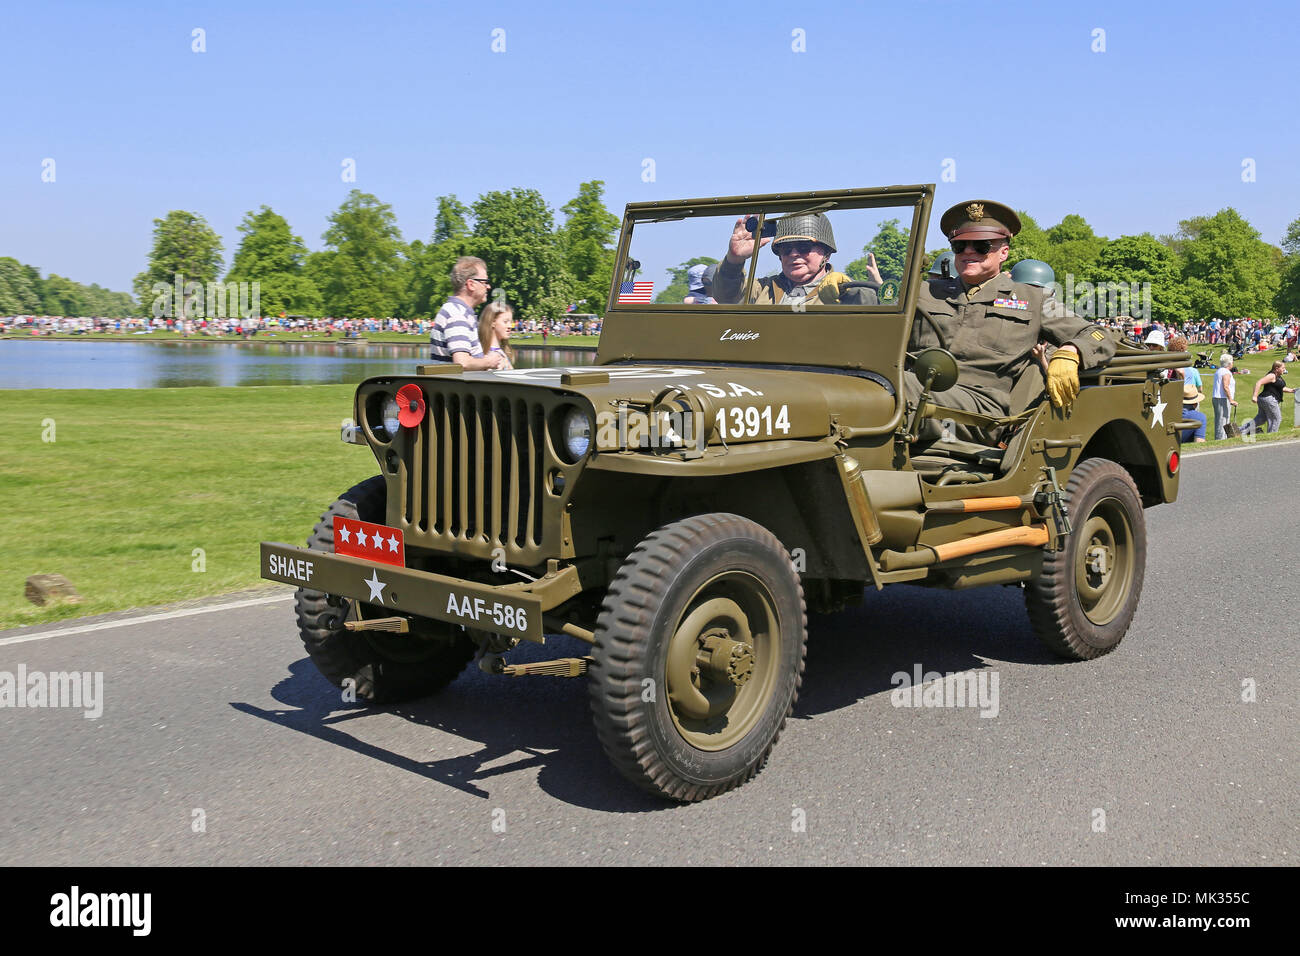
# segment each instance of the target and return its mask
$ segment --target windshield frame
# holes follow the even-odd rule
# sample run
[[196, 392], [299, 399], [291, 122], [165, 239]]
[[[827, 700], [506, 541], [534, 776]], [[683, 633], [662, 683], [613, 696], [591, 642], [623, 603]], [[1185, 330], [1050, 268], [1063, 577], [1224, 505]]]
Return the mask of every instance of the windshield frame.
[[[898, 385], [908, 333], [922, 282], [926, 235], [935, 188], [931, 184], [635, 203], [626, 205], [596, 364], [666, 360], [742, 362], [748, 364], [823, 366], [877, 371]], [[696, 216], [723, 217], [753, 214], [767, 218], [807, 210], [895, 208], [901, 213], [911, 207], [906, 265], [897, 301], [873, 306], [817, 305], [789, 308], [737, 303], [694, 305], [678, 303], [621, 304], [617, 301], [636, 225]], [[746, 266], [746, 290], [756, 283], [761, 245], [757, 245]]]

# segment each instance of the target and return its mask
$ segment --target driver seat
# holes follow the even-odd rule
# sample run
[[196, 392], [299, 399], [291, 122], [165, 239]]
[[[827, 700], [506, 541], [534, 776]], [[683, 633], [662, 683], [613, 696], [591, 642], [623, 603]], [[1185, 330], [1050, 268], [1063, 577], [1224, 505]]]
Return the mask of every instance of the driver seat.
[[[991, 479], [1004, 472], [1019, 456], [1019, 447], [1014, 438], [1027, 433], [1026, 425], [1032, 416], [1027, 416], [1025, 420], [1002, 428], [997, 436], [1001, 439], [1000, 445], [985, 445], [948, 438], [942, 438], [914, 444], [909, 457], [915, 470], [924, 474], [941, 473], [959, 462], [977, 474], [983, 472]], [[1010, 397], [1007, 419], [1020, 416], [1041, 404], [1046, 397], [1046, 383], [1040, 367], [1036, 362], [1031, 362], [1014, 385]]]

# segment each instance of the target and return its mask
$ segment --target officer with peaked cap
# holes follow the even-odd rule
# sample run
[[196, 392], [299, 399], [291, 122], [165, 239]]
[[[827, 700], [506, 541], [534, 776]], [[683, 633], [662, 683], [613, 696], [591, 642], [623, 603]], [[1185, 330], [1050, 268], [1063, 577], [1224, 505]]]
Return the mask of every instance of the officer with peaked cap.
[[747, 261], [754, 251], [754, 242], [770, 243], [781, 264], [781, 273], [757, 279], [748, 300], [751, 304], [796, 306], [803, 303], [816, 304], [827, 301], [856, 305], [877, 305], [878, 301], [875, 290], [857, 282], [854, 288], [842, 288], [851, 281], [844, 273], [834, 270], [828, 258], [837, 250], [829, 218], [824, 213], [798, 213], [777, 219], [775, 236], [771, 239], [756, 240], [742, 216], [737, 219], [724, 259], [719, 264], [714, 280], [714, 297], [721, 303], [740, 302]]
[[[923, 282], [908, 348], [913, 351], [940, 345], [954, 354], [960, 366], [960, 380], [954, 387], [935, 396], [936, 404], [998, 418], [1010, 414], [1011, 393], [1018, 379], [1034, 359], [1031, 352], [1041, 338], [1057, 346], [1047, 373], [1047, 390], [1054, 406], [1069, 407], [1079, 391], [1078, 369], [1104, 365], [1115, 353], [1115, 342], [1100, 326], [1060, 309], [1044, 309], [1044, 289], [1016, 281], [1001, 269], [1010, 252], [1010, 240], [1021, 230], [1018, 216], [1009, 206], [986, 200], [969, 200], [949, 208], [939, 222], [954, 251], [955, 277]], [[908, 401], [916, 402], [923, 388], [911, 370], [903, 373]], [[987, 441], [989, 437], [962, 427], [958, 433], [975, 441]], [[937, 435], [938, 423], [932, 423], [925, 437]]]

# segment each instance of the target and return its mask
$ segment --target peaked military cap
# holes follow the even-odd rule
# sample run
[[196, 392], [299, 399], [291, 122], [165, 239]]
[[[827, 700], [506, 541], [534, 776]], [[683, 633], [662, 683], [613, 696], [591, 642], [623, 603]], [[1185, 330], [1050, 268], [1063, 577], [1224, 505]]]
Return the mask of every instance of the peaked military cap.
[[949, 208], [941, 217], [940, 226], [947, 240], [968, 239], [1010, 238], [1020, 231], [1021, 225], [1018, 215], [1010, 208], [1002, 204], [987, 200], [968, 200]]

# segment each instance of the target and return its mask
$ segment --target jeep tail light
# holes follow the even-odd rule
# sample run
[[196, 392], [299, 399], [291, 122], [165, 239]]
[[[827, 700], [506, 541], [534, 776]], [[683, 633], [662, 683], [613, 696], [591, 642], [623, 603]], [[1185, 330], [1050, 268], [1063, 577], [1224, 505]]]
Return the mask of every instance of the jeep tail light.
[[1177, 474], [1180, 464], [1180, 456], [1178, 451], [1175, 450], [1170, 453], [1167, 464], [1168, 471], [1170, 476]]

